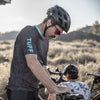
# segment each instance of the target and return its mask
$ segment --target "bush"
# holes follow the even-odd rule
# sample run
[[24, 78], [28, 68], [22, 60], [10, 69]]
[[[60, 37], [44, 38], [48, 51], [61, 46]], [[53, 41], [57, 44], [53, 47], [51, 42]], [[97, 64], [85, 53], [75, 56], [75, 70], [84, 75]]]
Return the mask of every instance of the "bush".
[[79, 54], [78, 56], [74, 56], [76, 57], [74, 58], [76, 62], [81, 63], [79, 64], [84, 64], [89, 62], [93, 62], [96, 63], [96, 59], [92, 54], [84, 53], [86, 54], [82, 53], [84, 54]]

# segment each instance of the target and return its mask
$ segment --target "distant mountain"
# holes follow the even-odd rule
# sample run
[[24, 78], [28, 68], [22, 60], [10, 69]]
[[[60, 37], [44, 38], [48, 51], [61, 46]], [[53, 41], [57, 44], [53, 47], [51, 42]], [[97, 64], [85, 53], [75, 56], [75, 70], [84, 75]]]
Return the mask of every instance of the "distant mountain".
[[10, 31], [12, 32], [7, 32], [3, 34], [0, 34], [0, 40], [15, 40], [18, 33], [18, 31]]
[[100, 42], [100, 24], [96, 24], [92, 26], [87, 26], [79, 29], [75, 31], [65, 34], [63, 34], [57, 38], [56, 37], [55, 41], [58, 40], [68, 42], [68, 41], [81, 40], [87, 39], [90, 40], [94, 40]]
[[94, 40], [100, 42], [100, 35], [96, 35], [91, 33], [87, 33], [80, 31], [75, 31], [71, 32], [67, 34], [63, 34], [54, 40], [56, 41], [57, 40], [61, 41], [70, 42], [76, 40], [84, 40], [85, 39], [90, 40]]
[[76, 31], [81, 31], [87, 33], [92, 33], [93, 31], [93, 30], [92, 26], [88, 26], [81, 28]]

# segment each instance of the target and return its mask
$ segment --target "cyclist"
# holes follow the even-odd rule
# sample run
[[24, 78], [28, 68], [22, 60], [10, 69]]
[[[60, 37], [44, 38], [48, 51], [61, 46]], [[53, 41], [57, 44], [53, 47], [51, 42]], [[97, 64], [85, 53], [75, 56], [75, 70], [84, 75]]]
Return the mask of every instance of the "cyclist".
[[51, 79], [48, 73], [46, 68], [47, 64], [47, 55], [49, 43], [49, 39], [51, 39], [58, 36], [62, 34], [63, 30], [66, 32], [68, 32], [70, 25], [70, 17], [68, 13], [61, 7], [57, 5], [56, 6], [49, 8], [47, 12], [47, 18], [45, 18], [43, 22], [38, 25], [32, 26], [27, 26], [21, 30], [21, 31], [18, 35], [15, 42], [14, 51], [11, 67], [11, 72], [9, 80], [7, 87], [7, 92], [8, 100], [37, 100], [38, 96], [38, 84], [40, 80], [47, 89], [48, 87], [49, 93], [62, 93], [66, 91], [70, 92], [67, 87], [63, 86], [57, 86]]
[[[87, 84], [83, 83], [84, 82], [77, 81], [78, 77], [78, 72], [79, 72], [78, 68], [74, 65], [70, 64], [71, 65], [66, 66], [64, 72], [65, 77], [67, 81], [68, 82], [63, 82], [58, 85], [61, 86], [67, 86], [69, 90], [73, 93], [78, 94], [80, 94], [84, 96], [84, 100], [89, 100], [90, 96], [90, 90]], [[52, 99], [47, 99], [50, 100], [56, 100], [52, 98], [56, 98], [55, 97], [55, 95], [53, 94], [49, 94], [49, 97], [47, 97]]]

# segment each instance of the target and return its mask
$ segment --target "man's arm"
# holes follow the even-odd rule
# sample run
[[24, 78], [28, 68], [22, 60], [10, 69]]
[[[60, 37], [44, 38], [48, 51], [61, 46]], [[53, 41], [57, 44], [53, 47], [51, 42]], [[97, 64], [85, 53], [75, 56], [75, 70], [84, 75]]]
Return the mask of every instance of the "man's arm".
[[70, 92], [67, 88], [68, 87], [64, 87], [58, 86], [52, 81], [50, 77], [47, 73], [46, 71], [45, 73], [45, 71], [37, 59], [37, 56], [33, 55], [29, 55], [25, 57], [27, 58], [26, 59], [28, 67], [30, 68], [33, 73], [37, 78], [37, 79], [41, 81], [45, 87], [47, 87], [50, 93], [57, 93]]

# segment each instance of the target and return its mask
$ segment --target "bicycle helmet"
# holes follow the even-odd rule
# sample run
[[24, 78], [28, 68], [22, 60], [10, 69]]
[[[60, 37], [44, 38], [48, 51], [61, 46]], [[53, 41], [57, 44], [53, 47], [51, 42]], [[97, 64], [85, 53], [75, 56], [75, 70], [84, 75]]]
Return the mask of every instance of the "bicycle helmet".
[[64, 70], [64, 74], [65, 76], [68, 72], [68, 74], [74, 74], [72, 73], [77, 74], [78, 74], [78, 69], [75, 65], [69, 64], [71, 65], [66, 66]]
[[50, 17], [54, 19], [53, 22], [53, 24], [57, 24], [58, 25], [66, 32], [68, 32], [69, 28], [70, 28], [71, 20], [69, 15], [64, 9], [57, 5], [55, 5], [55, 6], [48, 9], [47, 14], [49, 18], [50, 18]]

